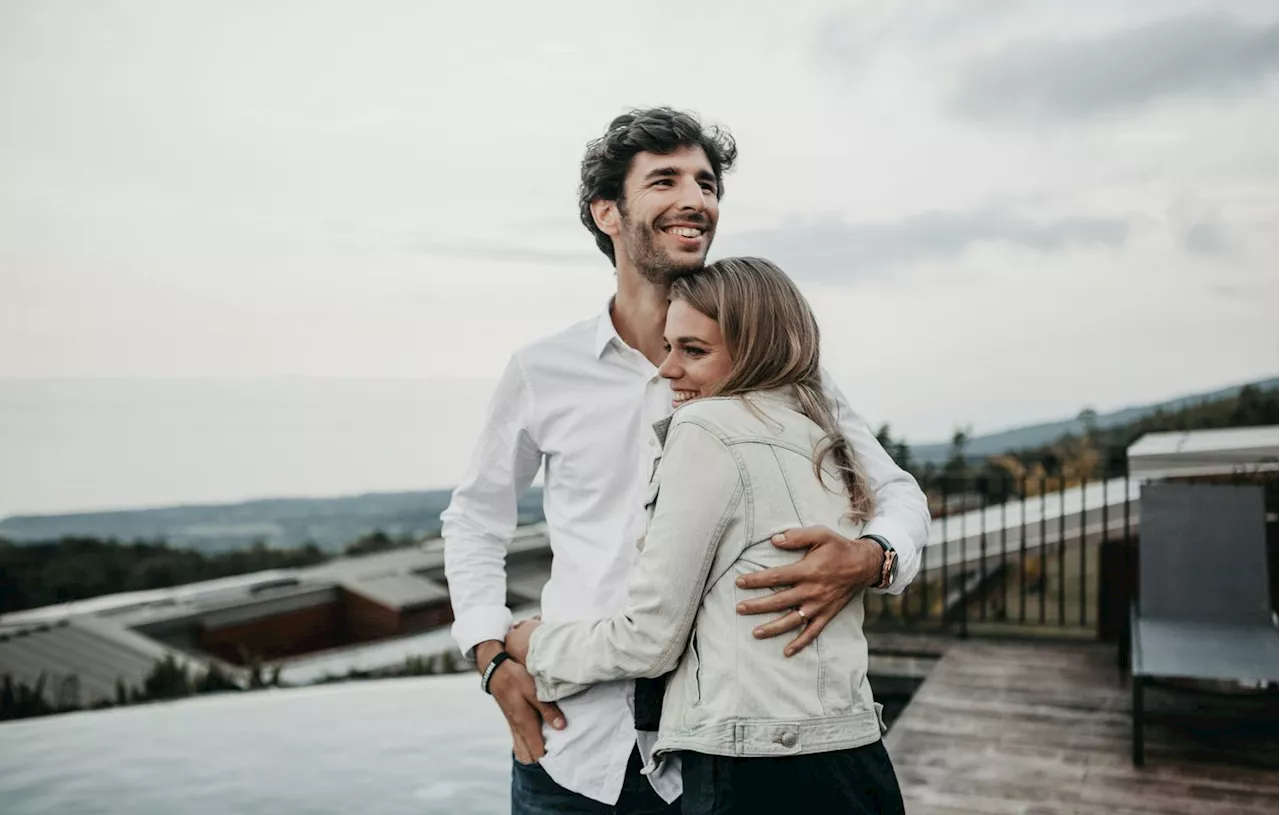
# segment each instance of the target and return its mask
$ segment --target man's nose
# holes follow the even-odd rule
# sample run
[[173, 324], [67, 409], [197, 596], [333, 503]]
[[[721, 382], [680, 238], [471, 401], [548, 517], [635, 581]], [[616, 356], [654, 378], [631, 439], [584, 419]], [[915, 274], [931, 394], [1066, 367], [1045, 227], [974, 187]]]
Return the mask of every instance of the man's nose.
[[706, 206], [702, 185], [695, 179], [687, 179], [681, 186], [680, 191], [679, 206], [682, 211], [688, 211], [701, 212]]

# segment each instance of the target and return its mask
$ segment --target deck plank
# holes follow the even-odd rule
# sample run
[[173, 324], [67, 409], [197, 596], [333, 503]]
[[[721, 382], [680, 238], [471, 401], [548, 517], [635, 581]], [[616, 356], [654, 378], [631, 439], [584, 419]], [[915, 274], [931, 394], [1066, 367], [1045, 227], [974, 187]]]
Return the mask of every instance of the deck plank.
[[[885, 739], [912, 815], [983, 813], [994, 815], [1247, 815], [1276, 812], [1280, 783], [1275, 696], [1247, 698], [1216, 697], [1165, 690], [1148, 693], [1153, 707], [1163, 714], [1147, 726], [1147, 766], [1135, 769], [1130, 762], [1130, 685], [1116, 666], [1114, 647], [1095, 643], [962, 640], [947, 648]], [[1200, 707], [1199, 719], [1173, 714]]]

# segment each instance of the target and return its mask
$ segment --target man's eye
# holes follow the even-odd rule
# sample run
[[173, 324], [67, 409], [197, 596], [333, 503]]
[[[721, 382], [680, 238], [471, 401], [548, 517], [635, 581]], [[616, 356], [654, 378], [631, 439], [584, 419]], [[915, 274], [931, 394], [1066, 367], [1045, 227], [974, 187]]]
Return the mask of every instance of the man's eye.
[[703, 184], [702, 187], [703, 191], [713, 195], [716, 194], [716, 189], [713, 185], [709, 184]]

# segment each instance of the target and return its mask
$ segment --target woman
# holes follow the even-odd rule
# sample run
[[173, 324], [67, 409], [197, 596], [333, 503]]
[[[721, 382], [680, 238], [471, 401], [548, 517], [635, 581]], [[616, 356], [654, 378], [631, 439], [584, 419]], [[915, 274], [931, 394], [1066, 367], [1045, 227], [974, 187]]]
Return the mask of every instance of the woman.
[[799, 560], [803, 553], [773, 547], [770, 537], [787, 529], [824, 524], [854, 539], [873, 512], [873, 499], [829, 410], [820, 379], [818, 327], [807, 302], [783, 272], [765, 260], [733, 257], [673, 283], [665, 332], [669, 353], [659, 371], [671, 383], [676, 411], [654, 429], [664, 446], [645, 500], [650, 521], [632, 577], [627, 607], [617, 616], [598, 620], [526, 623], [508, 635], [506, 650], [529, 669], [543, 701], [554, 701], [602, 681], [670, 675], [667, 679], [655, 756], [681, 755], [684, 813], [810, 812], [899, 813], [904, 807], [893, 769], [880, 740], [884, 728], [868, 682], [861, 595], [829, 623], [812, 646], [786, 658], [772, 642], [755, 639], [751, 623], [735, 612], [738, 603], [768, 590], [740, 590], [734, 581], [745, 573]]

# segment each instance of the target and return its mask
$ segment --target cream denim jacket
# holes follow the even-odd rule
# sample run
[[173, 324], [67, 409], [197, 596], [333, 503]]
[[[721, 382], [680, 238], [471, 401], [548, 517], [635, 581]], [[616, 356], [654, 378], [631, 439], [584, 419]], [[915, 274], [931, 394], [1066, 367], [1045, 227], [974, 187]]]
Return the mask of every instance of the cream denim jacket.
[[555, 701], [599, 682], [674, 673], [668, 678], [655, 754], [680, 750], [727, 756], [784, 756], [858, 747], [878, 740], [884, 728], [867, 679], [868, 653], [863, 631], [863, 599], [861, 591], [808, 648], [790, 658], [783, 657], [783, 639], [754, 639], [752, 629], [762, 618], [736, 614], [736, 604], [771, 591], [738, 589], [734, 581], [739, 575], [800, 560], [804, 554], [773, 547], [770, 536], [791, 528], [821, 524], [853, 539], [863, 527], [848, 520], [849, 496], [828, 458], [820, 481], [814, 470], [814, 453], [824, 434], [800, 411], [791, 387], [746, 396], [697, 400], [681, 406], [670, 419], [654, 427], [665, 447], [648, 489], [649, 523], [631, 579], [628, 604], [622, 613], [606, 619], [542, 623], [532, 634], [527, 663], [542, 701]]

